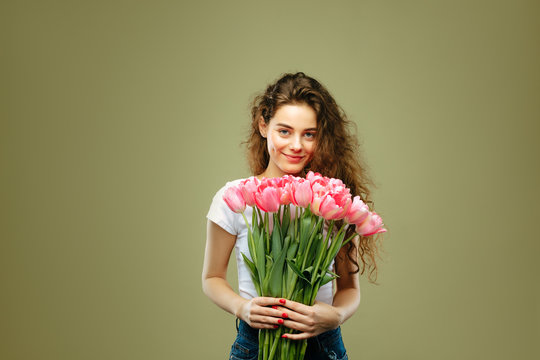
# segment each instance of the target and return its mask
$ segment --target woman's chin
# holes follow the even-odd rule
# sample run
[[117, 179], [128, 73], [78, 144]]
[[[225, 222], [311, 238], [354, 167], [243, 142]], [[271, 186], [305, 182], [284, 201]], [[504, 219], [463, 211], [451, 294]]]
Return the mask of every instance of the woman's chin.
[[303, 167], [295, 166], [291, 166], [284, 169], [282, 169], [285, 174], [292, 175], [297, 175], [301, 173], [303, 169]]

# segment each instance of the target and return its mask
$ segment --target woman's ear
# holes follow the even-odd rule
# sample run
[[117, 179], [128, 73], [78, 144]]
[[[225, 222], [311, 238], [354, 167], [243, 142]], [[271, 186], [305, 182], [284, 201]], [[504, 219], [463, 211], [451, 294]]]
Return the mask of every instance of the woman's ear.
[[265, 138], [267, 137], [267, 127], [268, 127], [262, 116], [261, 116], [259, 120], [259, 131], [262, 137]]

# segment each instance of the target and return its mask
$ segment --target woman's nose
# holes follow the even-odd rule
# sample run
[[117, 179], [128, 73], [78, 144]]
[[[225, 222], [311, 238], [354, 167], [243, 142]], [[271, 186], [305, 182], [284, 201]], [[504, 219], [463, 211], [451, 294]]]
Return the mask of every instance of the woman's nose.
[[291, 150], [296, 151], [300, 151], [302, 147], [302, 145], [300, 137], [293, 137], [292, 141], [290, 146]]

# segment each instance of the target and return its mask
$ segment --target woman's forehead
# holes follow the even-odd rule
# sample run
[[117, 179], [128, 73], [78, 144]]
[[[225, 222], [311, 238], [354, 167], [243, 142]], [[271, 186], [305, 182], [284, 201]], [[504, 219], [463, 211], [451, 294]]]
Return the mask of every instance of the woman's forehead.
[[298, 105], [284, 105], [279, 108], [275, 113], [271, 120], [274, 124], [294, 128], [300, 127], [305, 128], [316, 128], [317, 124], [317, 115], [315, 111], [309, 106], [304, 104]]

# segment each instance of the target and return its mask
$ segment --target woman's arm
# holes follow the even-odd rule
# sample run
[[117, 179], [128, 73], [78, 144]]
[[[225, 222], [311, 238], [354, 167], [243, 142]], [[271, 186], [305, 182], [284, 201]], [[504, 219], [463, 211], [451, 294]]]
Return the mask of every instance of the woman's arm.
[[202, 285], [204, 293], [215, 303], [221, 308], [245, 321], [251, 326], [255, 328], [274, 328], [283, 313], [268, 306], [279, 305], [279, 299], [262, 297], [259, 297], [249, 300], [243, 298], [234, 291], [226, 279], [228, 265], [231, 253], [236, 241], [236, 236], [229, 233], [213, 222], [209, 220], [207, 224], [207, 237], [203, 268], [202, 277]]
[[[337, 291], [333, 300], [333, 306], [338, 309], [340, 316], [339, 326], [342, 324], [355, 313], [360, 303], [360, 294], [359, 273], [354, 271], [356, 270], [354, 265], [347, 255], [347, 251], [346, 247], [342, 247], [336, 259], [339, 278], [336, 280], [337, 286]], [[355, 250], [352, 258], [358, 261], [358, 251], [359, 241], [357, 236], [352, 241], [355, 243]]]
[[[315, 302], [314, 306], [309, 306], [293, 301], [287, 300], [283, 307], [277, 308], [287, 314], [287, 320], [284, 321], [283, 325], [302, 332], [298, 334], [287, 334], [288, 338], [296, 340], [308, 338], [329, 330], [335, 329], [342, 324], [354, 314], [358, 307], [360, 302], [360, 290], [358, 273], [352, 273], [355, 269], [353, 264], [347, 256], [347, 252], [344, 246], [338, 254], [335, 260], [337, 271], [339, 277], [336, 281], [337, 288], [332, 305], [321, 302]], [[353, 239], [358, 249], [358, 238]]]
[[236, 240], [236, 236], [230, 234], [212, 221], [208, 220], [207, 225], [207, 237], [203, 267], [202, 278], [202, 285], [204, 293], [215, 303], [223, 309], [232, 314], [236, 314], [243, 301], [239, 295], [235, 293], [226, 279], [227, 270], [230, 256]]

